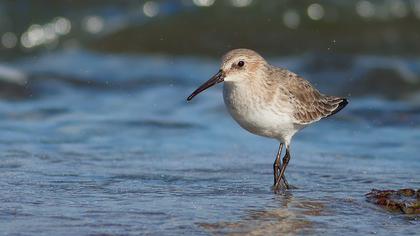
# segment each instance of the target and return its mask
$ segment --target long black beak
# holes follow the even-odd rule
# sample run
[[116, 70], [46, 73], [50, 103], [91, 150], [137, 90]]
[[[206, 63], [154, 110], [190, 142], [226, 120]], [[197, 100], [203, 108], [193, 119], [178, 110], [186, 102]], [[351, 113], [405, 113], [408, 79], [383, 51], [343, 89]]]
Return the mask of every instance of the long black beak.
[[201, 92], [214, 85], [224, 81], [224, 77], [225, 77], [224, 73], [222, 70], [218, 70], [220, 71], [216, 74], [206, 82], [203, 84], [192, 93], [187, 99], [187, 101], [191, 101], [190, 100]]

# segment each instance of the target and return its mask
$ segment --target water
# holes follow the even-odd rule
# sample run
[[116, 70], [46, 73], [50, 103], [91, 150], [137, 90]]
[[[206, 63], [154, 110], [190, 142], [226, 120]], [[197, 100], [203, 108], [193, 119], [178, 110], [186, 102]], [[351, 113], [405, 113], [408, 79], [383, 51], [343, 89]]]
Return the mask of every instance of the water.
[[[419, 1], [317, 1], [321, 19], [313, 20], [307, 11], [314, 1], [251, 1], [249, 6], [235, 7], [234, 1], [217, 1], [210, 7], [196, 7], [198, 1], [170, 0], [144, 1], [63, 1], [43, 0], [36, 3], [29, 1], [0, 1], [0, 151], [0, 235], [217, 235], [221, 234], [278, 235], [292, 234], [331, 235], [417, 235], [420, 224], [419, 216], [392, 213], [367, 202], [364, 195], [372, 189], [420, 188], [420, 124], [420, 114]], [[220, 86], [213, 87], [187, 104], [186, 98], [194, 89], [218, 70], [219, 62], [216, 58], [230, 49], [238, 47], [252, 48], [268, 57], [271, 64], [286, 67], [308, 79], [324, 93], [349, 97], [350, 104], [338, 114], [308, 127], [294, 137], [292, 145], [292, 158], [286, 173], [289, 183], [298, 188], [282, 194], [274, 194], [272, 190], [272, 165], [278, 146], [276, 141], [252, 135], [240, 128], [227, 113], [223, 104]]]
[[[174, 235], [243, 234], [302, 234], [307, 233], [321, 235], [354, 234], [417, 234], [420, 222], [418, 217], [391, 213], [366, 202], [364, 194], [373, 189], [420, 188], [419, 132], [420, 108], [416, 89], [370, 95], [372, 88], [358, 84], [361, 77], [369, 85], [369, 73], [380, 70], [390, 62], [386, 58], [366, 56], [344, 57], [344, 63], [352, 64], [345, 70], [335, 67], [313, 67], [319, 62], [313, 54], [296, 57], [270, 58], [274, 64], [286, 66], [304, 75], [324, 91], [350, 96], [350, 104], [341, 112], [302, 131], [293, 140], [291, 164], [286, 172], [289, 182], [298, 188], [276, 196], [270, 188], [272, 183], [272, 165], [278, 142], [252, 135], [243, 130], [230, 118], [223, 105], [220, 86], [205, 92], [189, 103], [184, 100], [194, 88], [218, 70], [218, 60], [184, 56], [128, 55], [112, 55], [81, 50], [60, 50], [54, 53], [42, 54], [35, 57], [26, 57], [3, 65], [24, 74], [29, 81], [28, 86], [12, 85], [15, 89], [0, 101], [1, 130], [0, 141], [0, 230], [2, 235], [100, 235]], [[400, 68], [410, 68], [415, 76], [418, 60], [410, 58], [399, 58]], [[389, 82], [388, 86], [399, 86], [409, 83], [403, 73], [396, 73], [400, 76]], [[327, 57], [326, 61], [336, 61], [335, 57]]]

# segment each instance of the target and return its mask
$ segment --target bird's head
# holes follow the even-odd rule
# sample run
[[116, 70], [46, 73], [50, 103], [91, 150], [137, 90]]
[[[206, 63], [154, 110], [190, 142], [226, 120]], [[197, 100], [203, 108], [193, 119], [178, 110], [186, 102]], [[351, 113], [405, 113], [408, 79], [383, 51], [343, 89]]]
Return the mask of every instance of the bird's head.
[[212, 86], [221, 82], [236, 83], [244, 82], [250, 80], [255, 79], [259, 73], [263, 73], [265, 67], [267, 63], [262, 56], [252, 50], [246, 49], [236, 49], [228, 52], [222, 58], [222, 63], [219, 71], [212, 77], [193, 92], [187, 99], [189, 101], [198, 94], [203, 91]]

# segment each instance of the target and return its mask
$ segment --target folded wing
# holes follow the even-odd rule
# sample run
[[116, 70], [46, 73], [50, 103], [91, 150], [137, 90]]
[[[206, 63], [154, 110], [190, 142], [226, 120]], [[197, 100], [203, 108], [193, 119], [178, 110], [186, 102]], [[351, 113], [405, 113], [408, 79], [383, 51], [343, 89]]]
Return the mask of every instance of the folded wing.
[[316, 89], [307, 81], [297, 75], [293, 74], [293, 76], [289, 76], [287, 83], [289, 83], [289, 100], [290, 104], [294, 109], [293, 117], [296, 124], [300, 124], [302, 125], [311, 123], [319, 120], [326, 117], [333, 115], [338, 112], [346, 106], [349, 102], [344, 98], [338, 97], [325, 95], [321, 93]]

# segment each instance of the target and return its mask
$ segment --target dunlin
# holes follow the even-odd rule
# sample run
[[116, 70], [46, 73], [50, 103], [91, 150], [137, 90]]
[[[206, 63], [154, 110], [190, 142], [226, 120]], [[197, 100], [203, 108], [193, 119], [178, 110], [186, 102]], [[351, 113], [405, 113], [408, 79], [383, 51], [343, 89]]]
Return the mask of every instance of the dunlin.
[[[221, 67], [217, 74], [194, 91], [187, 99], [188, 101], [201, 92], [217, 83], [224, 82], [223, 91], [224, 102], [233, 118], [243, 128], [254, 134], [279, 140], [280, 144], [273, 166], [274, 172], [274, 189], [290, 188], [284, 174], [290, 159], [290, 143], [294, 134], [310, 124], [335, 114], [345, 107], [348, 103], [345, 98], [325, 95], [321, 93], [306, 80], [289, 70], [270, 65], [264, 58], [254, 51], [247, 49], [234, 49], [223, 56]], [[284, 145], [286, 149], [285, 154], [280, 164], [280, 157]]]

